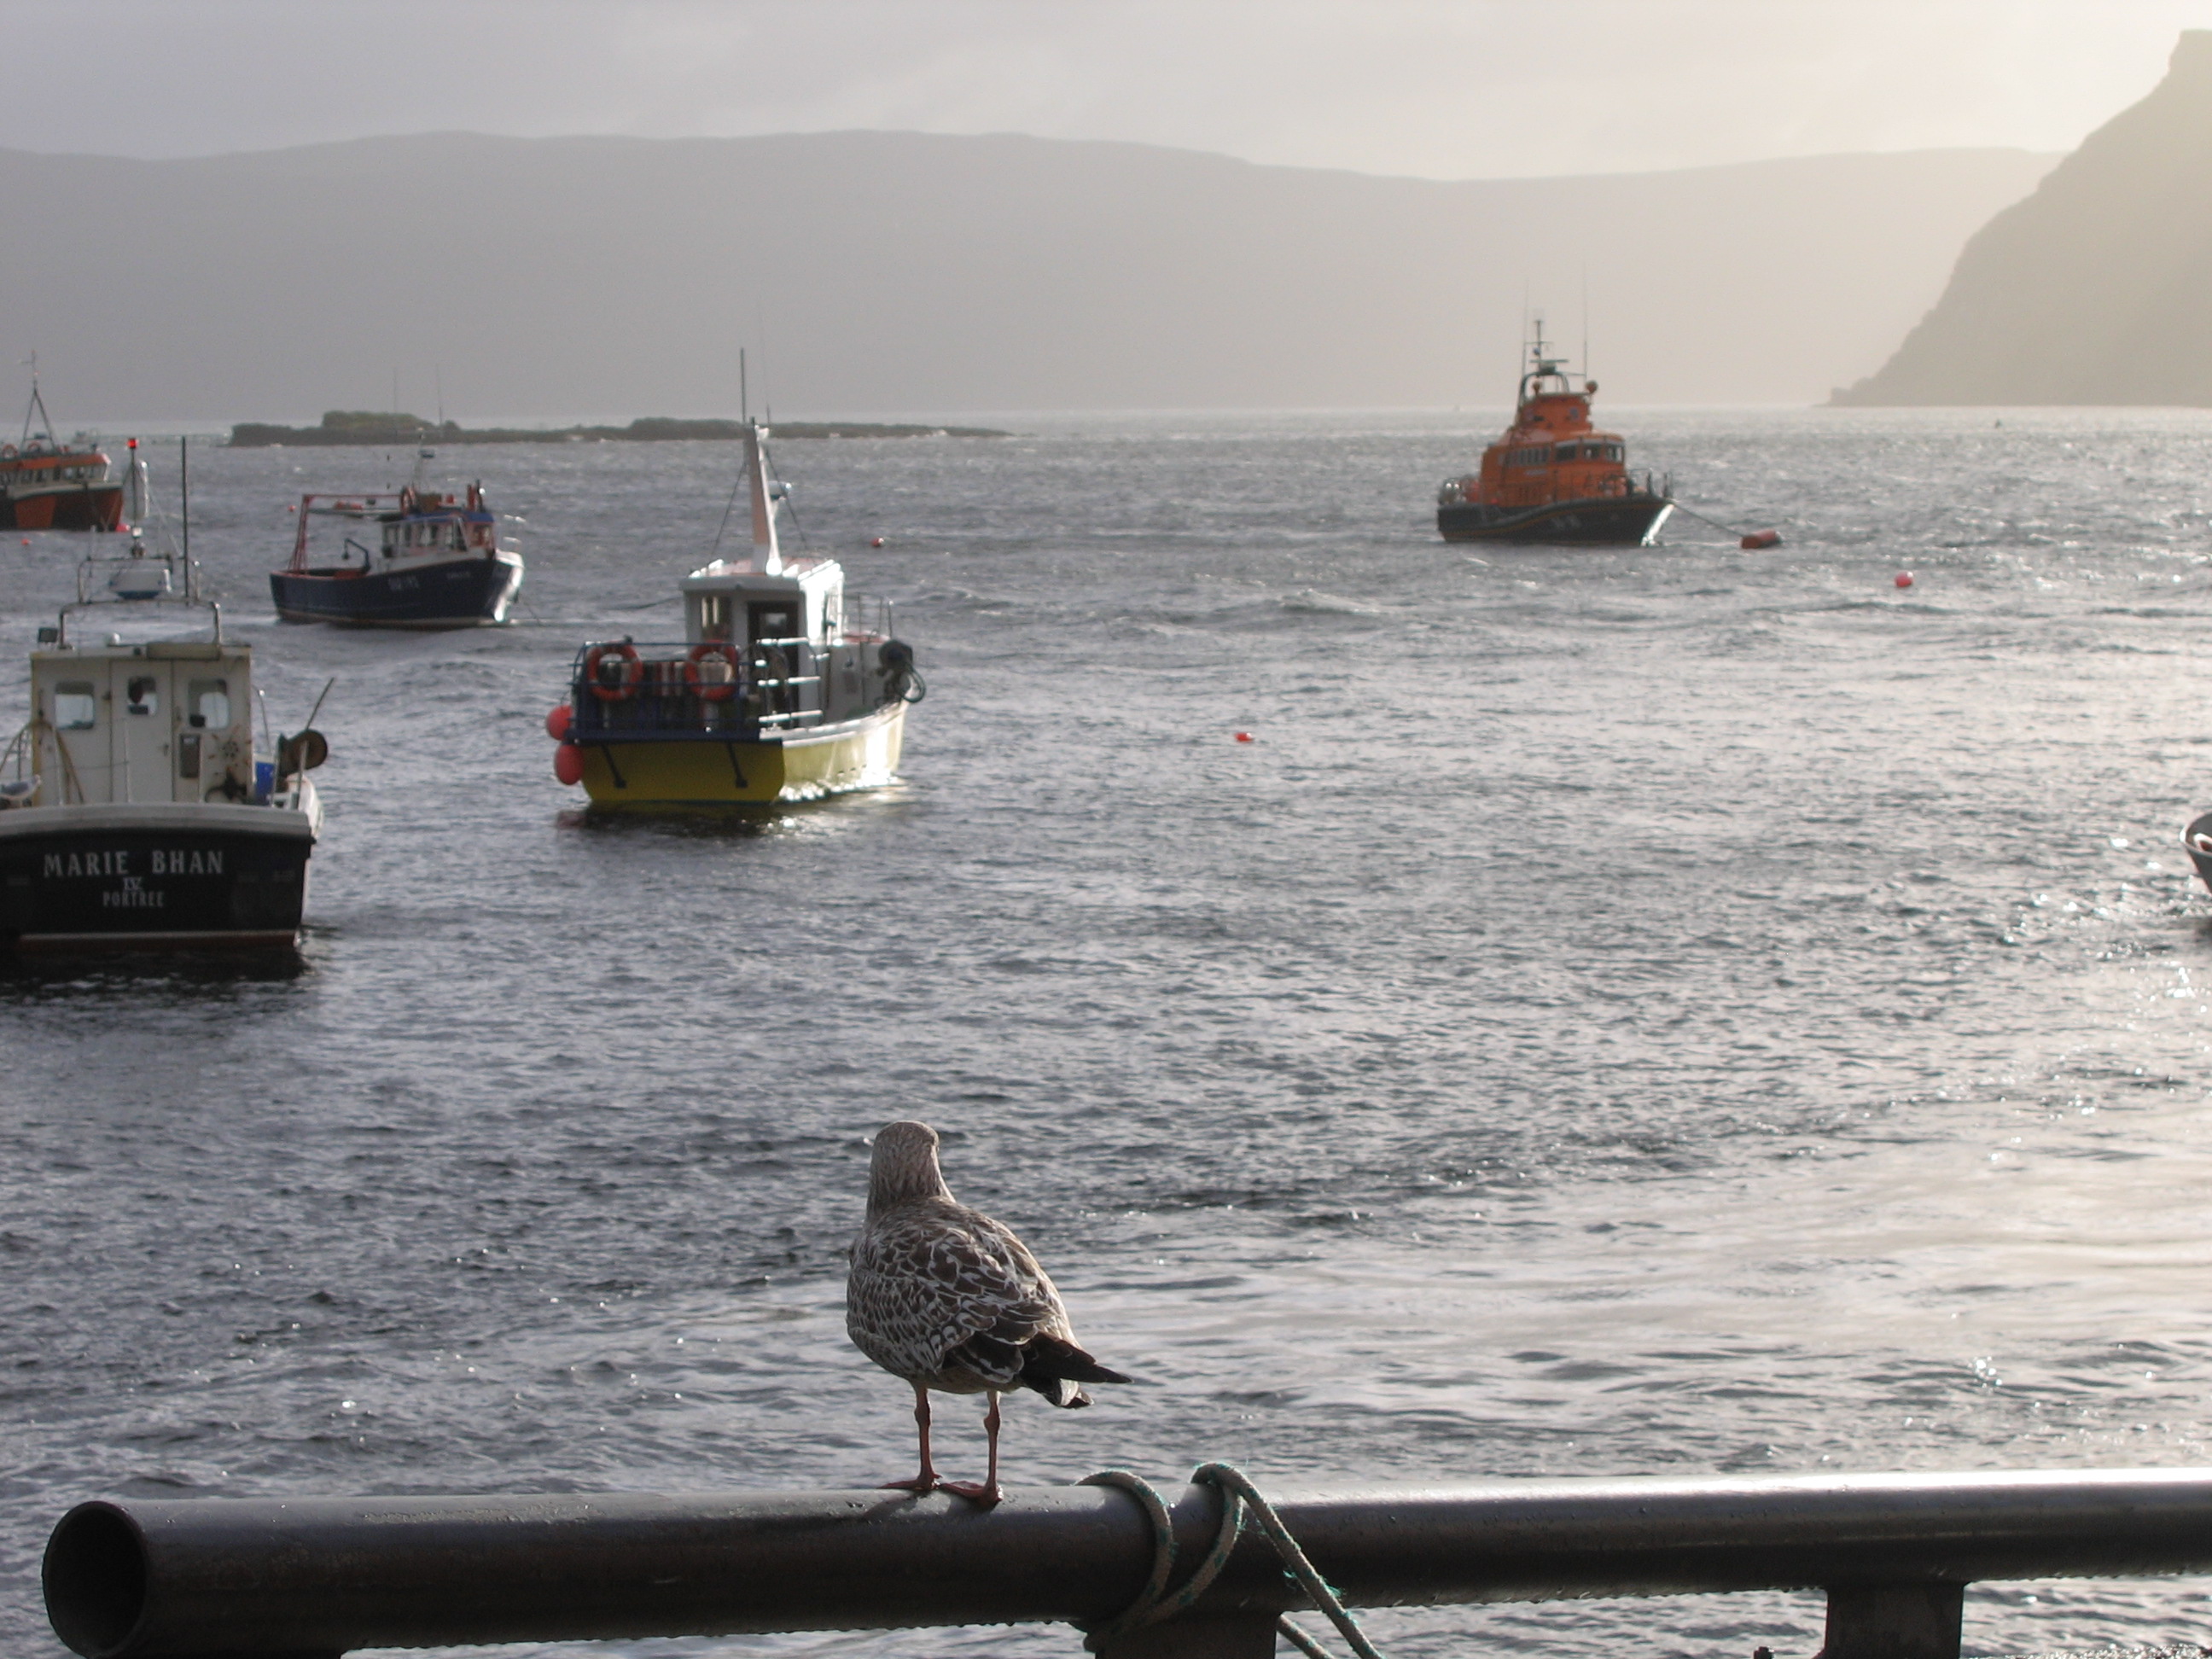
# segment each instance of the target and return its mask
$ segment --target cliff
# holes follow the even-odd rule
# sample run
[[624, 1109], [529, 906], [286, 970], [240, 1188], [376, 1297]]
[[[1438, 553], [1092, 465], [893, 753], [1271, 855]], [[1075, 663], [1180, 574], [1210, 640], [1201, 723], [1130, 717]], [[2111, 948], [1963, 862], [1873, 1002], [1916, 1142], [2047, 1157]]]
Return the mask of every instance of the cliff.
[[0, 365], [39, 355], [48, 401], [62, 422], [310, 421], [330, 406], [431, 410], [471, 426], [737, 414], [738, 347], [750, 347], [752, 406], [784, 417], [1130, 408], [1498, 407], [1512, 394], [1525, 303], [1547, 310], [1553, 337], [1577, 349], [1586, 281], [1594, 368], [1612, 408], [1635, 402], [1808, 404], [1873, 365], [1932, 300], [1972, 230], [2032, 188], [2051, 159], [1997, 150], [1814, 157], [1649, 174], [1443, 182], [1280, 167], [1127, 143], [857, 131], [709, 141], [424, 135], [163, 161], [0, 151], [0, 189], [19, 228], [0, 263]]
[[2046, 176], [2034, 193], [1997, 215], [1967, 242], [1942, 297], [1877, 374], [1832, 396], [1839, 404], [2212, 404], [2212, 30], [2183, 33], [2165, 78], [2150, 95], [2101, 127]]

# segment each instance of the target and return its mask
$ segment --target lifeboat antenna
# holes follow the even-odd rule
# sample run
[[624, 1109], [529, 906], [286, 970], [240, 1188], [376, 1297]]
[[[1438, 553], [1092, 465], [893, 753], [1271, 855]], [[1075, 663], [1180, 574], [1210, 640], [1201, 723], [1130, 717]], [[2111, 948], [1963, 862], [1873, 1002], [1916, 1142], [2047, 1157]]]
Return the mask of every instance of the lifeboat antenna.
[[741, 420], [749, 421], [750, 416], [746, 356], [745, 349], [740, 347]]

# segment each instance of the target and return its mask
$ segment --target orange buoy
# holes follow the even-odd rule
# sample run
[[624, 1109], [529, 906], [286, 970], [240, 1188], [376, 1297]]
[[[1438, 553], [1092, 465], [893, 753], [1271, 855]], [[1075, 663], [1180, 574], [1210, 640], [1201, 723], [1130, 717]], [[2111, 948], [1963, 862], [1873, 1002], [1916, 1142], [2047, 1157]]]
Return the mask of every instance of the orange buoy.
[[1899, 572], [1894, 578], [1894, 586], [1899, 589], [1911, 588], [1914, 584], [1914, 579], [1910, 573]]
[[570, 705], [565, 703], [555, 707], [549, 713], [545, 720], [545, 728], [549, 736], [558, 743], [565, 740], [573, 718], [573, 710]]
[[564, 785], [574, 786], [581, 781], [583, 772], [582, 750], [579, 744], [564, 741], [556, 747], [554, 760], [554, 769], [556, 779]]
[[1747, 533], [1741, 538], [1741, 547], [1745, 550], [1762, 550], [1779, 545], [1781, 539], [1778, 532], [1771, 530], [1763, 530]]
[[872, 538], [870, 544], [871, 548], [880, 549], [885, 545], [885, 538], [880, 536]]
[[1255, 741], [1253, 734], [1247, 731], [1238, 731], [1234, 733], [1235, 742], [1248, 744]]

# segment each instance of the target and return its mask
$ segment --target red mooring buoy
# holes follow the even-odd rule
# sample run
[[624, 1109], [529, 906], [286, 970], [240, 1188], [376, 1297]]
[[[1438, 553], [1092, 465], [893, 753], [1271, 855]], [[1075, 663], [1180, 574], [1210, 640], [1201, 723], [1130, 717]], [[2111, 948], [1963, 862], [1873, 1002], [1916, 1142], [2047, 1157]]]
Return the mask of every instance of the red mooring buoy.
[[1899, 571], [1893, 579], [1895, 586], [1899, 589], [1911, 588], [1914, 584], [1914, 577], [1909, 573]]
[[881, 549], [885, 545], [885, 538], [880, 536], [872, 538], [870, 544], [872, 548]]
[[1249, 744], [1255, 741], [1253, 734], [1247, 731], [1238, 731], [1234, 733], [1235, 741], [1239, 743]]
[[1771, 530], [1762, 530], [1744, 534], [1741, 541], [1741, 547], [1745, 550], [1763, 550], [1779, 545], [1781, 539], [1778, 532]]

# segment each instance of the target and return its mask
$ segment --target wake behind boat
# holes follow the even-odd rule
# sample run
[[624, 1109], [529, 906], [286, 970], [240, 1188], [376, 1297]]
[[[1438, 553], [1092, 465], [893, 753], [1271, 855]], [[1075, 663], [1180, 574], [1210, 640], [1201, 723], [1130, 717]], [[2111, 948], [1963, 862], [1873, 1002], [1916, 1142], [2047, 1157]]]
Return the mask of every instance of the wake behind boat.
[[[499, 544], [496, 517], [486, 507], [481, 483], [471, 483], [461, 497], [424, 489], [422, 464], [434, 457], [422, 450], [414, 482], [397, 492], [303, 495], [290, 562], [270, 577], [273, 601], [280, 620], [441, 630], [502, 623], [521, 583], [525, 563], [518, 548]], [[317, 525], [335, 523], [339, 544], [335, 552], [318, 552], [311, 546]]]
[[[291, 946], [302, 923], [309, 856], [320, 832], [321, 806], [307, 772], [323, 761], [327, 745], [313, 729], [256, 748], [251, 648], [224, 637], [220, 608], [200, 596], [196, 566], [179, 552], [152, 554], [136, 538], [128, 551], [82, 562], [76, 602], [64, 606], [30, 655], [32, 715], [0, 757], [0, 953]], [[205, 626], [207, 637], [124, 637], [178, 617]]]
[[1597, 383], [1585, 380], [1578, 389], [1546, 348], [1539, 318], [1528, 369], [1520, 380], [1514, 424], [1486, 450], [1479, 472], [1445, 481], [1438, 493], [1437, 526], [1444, 540], [1621, 546], [1649, 544], [1674, 508], [1668, 484], [1646, 474], [1640, 486], [1629, 474], [1621, 436], [1594, 428], [1589, 413]]
[[547, 730], [559, 743], [554, 769], [562, 783], [583, 786], [594, 810], [620, 811], [766, 805], [889, 784], [901, 759], [905, 709], [924, 694], [910, 647], [890, 635], [888, 605], [880, 627], [867, 627], [845, 594], [842, 566], [824, 557], [785, 557], [780, 548], [763, 446], [768, 429], [749, 421], [742, 438], [751, 501], [753, 557], [712, 562], [682, 580], [686, 639], [659, 644], [624, 639], [589, 642], [577, 653], [568, 702], [550, 711]]

